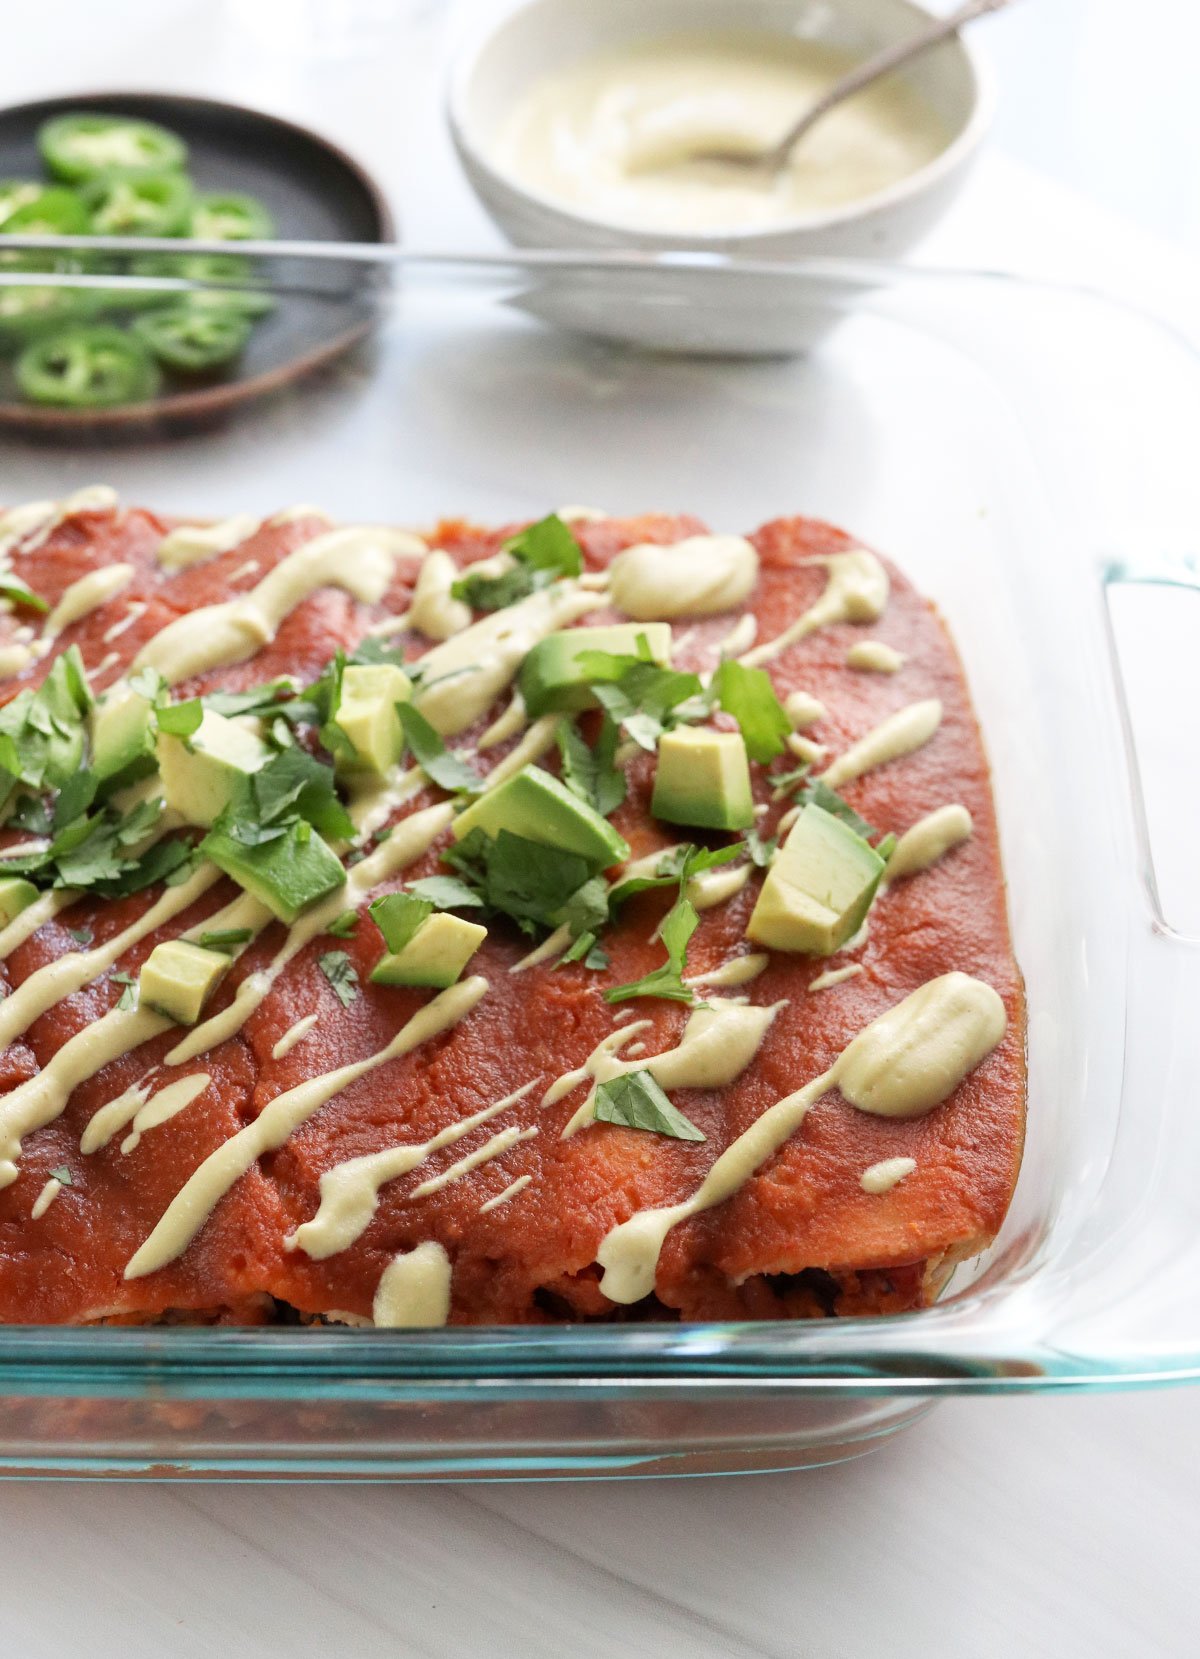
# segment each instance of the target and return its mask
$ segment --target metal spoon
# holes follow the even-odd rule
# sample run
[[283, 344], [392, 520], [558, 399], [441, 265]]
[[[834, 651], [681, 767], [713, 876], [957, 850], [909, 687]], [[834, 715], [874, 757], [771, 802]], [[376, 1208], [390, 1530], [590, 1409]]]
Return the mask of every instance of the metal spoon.
[[1013, 0], [968, 0], [946, 16], [933, 20], [922, 30], [868, 58], [834, 83], [788, 130], [776, 144], [765, 150], [748, 152], [716, 149], [693, 152], [689, 160], [716, 161], [777, 173], [786, 164], [795, 145], [831, 110], [887, 74], [911, 61], [979, 17], [1011, 4]]

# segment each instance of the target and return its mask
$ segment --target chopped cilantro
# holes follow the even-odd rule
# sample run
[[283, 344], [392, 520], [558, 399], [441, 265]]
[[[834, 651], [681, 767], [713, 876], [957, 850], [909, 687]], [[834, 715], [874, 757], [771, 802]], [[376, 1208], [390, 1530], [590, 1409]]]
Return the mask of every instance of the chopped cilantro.
[[0, 572], [0, 596], [20, 606], [46, 614], [51, 608], [48, 602], [36, 593], [23, 581], [10, 570]]
[[80, 949], [90, 948], [94, 941], [94, 934], [92, 929], [86, 927], [79, 929], [68, 929], [69, 936]]
[[734, 659], [725, 659], [714, 674], [711, 689], [719, 706], [737, 721], [751, 759], [766, 763], [785, 751], [791, 723], [776, 695], [769, 675], [763, 669], [746, 666]]
[[447, 749], [443, 740], [426, 718], [413, 705], [401, 702], [395, 705], [404, 730], [406, 742], [416, 763], [435, 784], [451, 793], [477, 794], [482, 786], [479, 776], [459, 755]]
[[14, 780], [37, 792], [49, 787], [60, 788], [77, 773], [82, 763], [85, 744], [85, 720], [93, 702], [79, 650], [74, 645], [55, 660], [43, 684], [35, 691], [26, 688], [0, 709], [0, 774], [9, 773], [9, 787]]
[[358, 920], [358, 913], [352, 909], [348, 909], [340, 914], [325, 930], [327, 934], [340, 938], [348, 938], [353, 936]]
[[641, 1070], [622, 1074], [597, 1086], [594, 1115], [597, 1120], [657, 1133], [677, 1139], [699, 1142], [707, 1140], [705, 1134], [675, 1108], [649, 1071]]
[[802, 807], [814, 804], [841, 820], [858, 835], [868, 840], [878, 832], [864, 819], [838, 794], [818, 777], [805, 785], [797, 797], [797, 804]]
[[354, 835], [353, 825], [337, 795], [334, 772], [299, 746], [279, 751], [259, 769], [239, 780], [238, 788], [225, 815], [224, 829], [236, 840], [247, 846], [262, 845], [287, 833], [297, 821], [309, 825], [330, 840], [348, 840]]
[[155, 720], [160, 731], [186, 740], [197, 731], [203, 720], [204, 708], [199, 697], [178, 703], [162, 702], [155, 708]]
[[623, 772], [613, 763], [619, 734], [617, 724], [606, 714], [594, 748], [589, 746], [574, 722], [564, 721], [559, 724], [556, 735], [562, 762], [562, 779], [570, 790], [607, 818], [626, 798], [626, 782]]
[[48, 833], [51, 828], [51, 818], [43, 801], [33, 795], [22, 795], [17, 801], [7, 820], [9, 826], [19, 828], [33, 834], [42, 835]]
[[609, 900], [607, 884], [601, 877], [593, 877], [584, 883], [567, 901], [561, 910], [561, 924], [567, 925], [576, 939], [590, 932], [593, 937], [609, 918]]
[[811, 765], [807, 762], [803, 762], [794, 768], [779, 772], [768, 773], [767, 780], [773, 788], [777, 797], [782, 797], [803, 785], [811, 772]]
[[615, 885], [610, 894], [610, 905], [615, 908], [637, 894], [653, 889], [679, 884], [681, 889], [691, 877], [709, 869], [723, 865], [739, 857], [744, 849], [740, 841], [709, 849], [688, 844], [666, 850], [653, 875], [629, 877]]
[[282, 677], [273, 681], [239, 692], [217, 691], [203, 695], [201, 700], [204, 707], [229, 718], [249, 714], [265, 715], [268, 711], [273, 712], [293, 697], [294, 685], [291, 679]]
[[483, 906], [508, 916], [527, 934], [534, 934], [538, 927], [555, 928], [562, 922], [564, 908], [592, 876], [592, 867], [580, 857], [501, 830], [494, 841], [478, 828], [443, 854], [443, 858], [481, 898]]
[[667, 963], [639, 980], [608, 989], [603, 993], [607, 1002], [614, 1003], [641, 996], [662, 998], [688, 1003], [695, 999], [692, 988], [683, 983], [682, 975], [686, 964], [687, 947], [699, 921], [698, 913], [687, 897], [680, 897], [663, 922], [660, 935], [668, 954]]
[[588, 931], [579, 935], [559, 959], [559, 966], [582, 960], [585, 967], [594, 971], [603, 970], [611, 964], [607, 954], [598, 943], [596, 933]]
[[335, 994], [344, 1007], [349, 1007], [355, 1000], [358, 994], [358, 975], [346, 952], [338, 950], [325, 953], [318, 958], [319, 965]]
[[435, 909], [448, 910], [483, 907], [484, 901], [479, 892], [457, 877], [445, 875], [433, 875], [410, 883], [408, 890], [413, 895], [429, 900]]
[[98, 781], [95, 774], [86, 768], [81, 768], [64, 783], [55, 802], [53, 814], [53, 826], [57, 831], [88, 812], [96, 796]]
[[370, 904], [368, 911], [383, 937], [389, 952], [396, 953], [402, 950], [412, 939], [422, 924], [435, 909], [431, 900], [405, 892], [398, 892], [381, 897]]
[[745, 832], [744, 843], [751, 862], [758, 868], [767, 868], [778, 845], [778, 835], [765, 840], [756, 829], [752, 827]]
[[218, 952], [224, 953], [248, 942], [253, 938], [253, 929], [246, 927], [202, 932], [196, 941], [200, 947]]
[[495, 575], [468, 570], [452, 587], [452, 596], [464, 600], [477, 610], [493, 611], [505, 608], [558, 579], [579, 576], [583, 570], [582, 550], [570, 529], [557, 515], [551, 514], [507, 540], [501, 549], [516, 561], [511, 568]]
[[109, 977], [115, 983], [120, 984], [123, 988], [115, 1006], [119, 1010], [126, 1011], [134, 1009], [137, 1005], [138, 1001], [136, 977], [120, 972], [112, 972]]
[[73, 1179], [70, 1169], [64, 1165], [60, 1165], [50, 1171], [50, 1178], [56, 1181], [62, 1186], [69, 1186], [73, 1185]]
[[639, 655], [620, 654], [591, 650], [580, 651], [575, 657], [593, 693], [612, 720], [643, 748], [652, 751], [663, 732], [683, 717], [683, 705], [696, 698], [702, 698], [703, 688], [697, 674], [661, 667], [653, 662], [645, 636], [638, 636]]

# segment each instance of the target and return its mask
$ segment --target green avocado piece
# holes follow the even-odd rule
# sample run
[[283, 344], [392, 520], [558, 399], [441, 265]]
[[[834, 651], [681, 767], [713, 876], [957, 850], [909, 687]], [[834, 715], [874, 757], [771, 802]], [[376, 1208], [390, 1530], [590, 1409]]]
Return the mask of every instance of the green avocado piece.
[[755, 822], [746, 745], [741, 733], [680, 727], [663, 735], [659, 743], [651, 810], [655, 817], [674, 823], [725, 830], [747, 828]]
[[38, 890], [33, 883], [18, 877], [0, 878], [0, 926], [5, 926], [10, 922], [38, 897]]
[[661, 667], [671, 664], [672, 630], [668, 623], [640, 623], [570, 629], [551, 633], [534, 645], [523, 661], [518, 683], [527, 711], [532, 718], [553, 710], [573, 711], [596, 705], [596, 699], [588, 687], [586, 674], [577, 659], [581, 652], [592, 650], [619, 655], [637, 656], [640, 637], [644, 637], [653, 662]]
[[194, 1024], [208, 999], [232, 963], [232, 957], [180, 939], [164, 941], [156, 946], [139, 972], [139, 1006], [151, 1007], [182, 1024]]
[[560, 780], [534, 765], [527, 765], [518, 774], [485, 794], [456, 818], [452, 832], [459, 841], [477, 827], [494, 839], [503, 829], [531, 841], [572, 853], [600, 869], [625, 860], [631, 851], [627, 842], [598, 812], [568, 789]]
[[862, 926], [882, 876], [886, 861], [845, 823], [814, 804], [807, 805], [771, 864], [746, 930], [753, 942], [775, 949], [826, 956], [841, 948]]
[[176, 810], [186, 822], [206, 827], [212, 825], [229, 803], [243, 777], [260, 769], [272, 753], [256, 734], [234, 720], [207, 709], [198, 728], [186, 739], [158, 732], [156, 751], [167, 806]]
[[404, 731], [396, 711], [396, 703], [410, 700], [412, 687], [409, 678], [398, 666], [392, 664], [351, 665], [343, 671], [341, 694], [334, 723], [347, 737], [356, 751], [354, 759], [342, 764], [352, 770], [368, 770], [383, 775], [400, 761], [405, 745]]
[[486, 937], [487, 928], [447, 913], [439, 912], [427, 917], [399, 952], [386, 952], [371, 971], [370, 978], [376, 983], [445, 989], [457, 981], [466, 965]]
[[124, 688], [109, 692], [97, 702], [91, 717], [92, 766], [98, 780], [100, 793], [105, 794], [124, 787], [152, 773], [157, 766], [154, 728], [151, 703], [132, 689]]
[[304, 909], [342, 886], [346, 878], [342, 863], [321, 836], [305, 822], [291, 824], [285, 834], [254, 846], [247, 846], [220, 828], [213, 828], [200, 844], [202, 853], [273, 912], [281, 920], [290, 925]]

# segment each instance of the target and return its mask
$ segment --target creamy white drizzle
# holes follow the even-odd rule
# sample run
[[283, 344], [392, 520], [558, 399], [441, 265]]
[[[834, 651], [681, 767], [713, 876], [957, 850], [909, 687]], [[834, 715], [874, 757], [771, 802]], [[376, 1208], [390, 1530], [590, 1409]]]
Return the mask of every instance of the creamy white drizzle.
[[717, 1159], [703, 1182], [688, 1199], [667, 1207], [638, 1211], [607, 1234], [597, 1253], [603, 1293], [619, 1305], [636, 1302], [653, 1291], [659, 1255], [670, 1229], [682, 1221], [726, 1201], [800, 1126], [814, 1103], [836, 1086], [851, 1105], [881, 1116], [919, 1117], [949, 1097], [958, 1086], [998, 1045], [1007, 1027], [1004, 1005], [993, 988], [962, 973], [951, 973], [928, 982], [860, 1031], [826, 1073], [769, 1107]]
[[822, 780], [832, 788], [837, 788], [885, 764], [914, 752], [930, 741], [942, 721], [942, 705], [939, 699], [927, 699], [907, 706], [888, 717], [842, 754], [822, 773]]
[[369, 840], [388, 820], [397, 809], [419, 794], [425, 786], [426, 776], [419, 767], [414, 766], [382, 777], [367, 774], [350, 779], [351, 797], [346, 806], [359, 841]]
[[595, 597], [581, 591], [574, 582], [565, 581], [489, 615], [429, 651], [419, 659], [425, 680], [414, 699], [421, 712], [442, 736], [454, 735], [474, 724], [509, 685], [529, 651], [543, 636], [569, 625], [595, 607]]
[[144, 1133], [163, 1124], [180, 1113], [206, 1090], [211, 1080], [210, 1074], [201, 1072], [178, 1080], [155, 1092], [137, 1111], [132, 1121], [131, 1130], [121, 1144], [121, 1154], [129, 1154], [135, 1149]]
[[125, 1269], [125, 1279], [141, 1278], [180, 1256], [208, 1219], [218, 1202], [263, 1154], [278, 1149], [327, 1102], [358, 1079], [404, 1055], [457, 1024], [476, 1006], [489, 988], [486, 980], [476, 975], [440, 993], [405, 1024], [389, 1044], [369, 1057], [306, 1080], [272, 1099], [255, 1119], [215, 1150], [195, 1170]]
[[113, 599], [131, 583], [136, 573], [134, 565], [127, 563], [114, 563], [89, 572], [69, 585], [45, 621], [42, 637], [50, 641], [68, 627], [81, 620]]
[[68, 889], [51, 889], [41, 895], [21, 911], [5, 926], [0, 930], [0, 961], [5, 959], [40, 928], [78, 900], [78, 893]]
[[153, 1072], [96, 1110], [87, 1123], [80, 1140], [80, 1152], [90, 1156], [110, 1143], [113, 1138], [130, 1124], [144, 1105], [151, 1094]]
[[877, 1162], [865, 1169], [860, 1177], [860, 1185], [863, 1191], [872, 1195], [880, 1195], [889, 1190], [916, 1170], [917, 1166], [916, 1160], [910, 1157], [897, 1157]]
[[596, 1087], [630, 1071], [647, 1070], [665, 1091], [680, 1088], [719, 1089], [734, 1081], [754, 1058], [783, 1001], [763, 1008], [731, 1000], [714, 1000], [709, 1006], [691, 1011], [678, 1044], [658, 1054], [628, 1062], [616, 1058], [619, 1051], [636, 1034], [650, 1028], [651, 1021], [637, 1021], [612, 1032], [602, 1039], [581, 1066], [563, 1075], [546, 1090], [542, 1102], [543, 1108], [555, 1104], [584, 1082], [592, 1082], [588, 1095], [561, 1132], [566, 1140], [593, 1121]]
[[332, 523], [330, 517], [321, 507], [308, 503], [298, 503], [280, 510], [267, 521], [273, 527], [280, 527], [291, 523], [309, 519], [328, 525]]
[[712, 615], [732, 610], [747, 598], [758, 580], [758, 556], [752, 544], [742, 537], [731, 535], [697, 535], [669, 545], [639, 544], [617, 555], [609, 568], [609, 597], [614, 607], [635, 620], [670, 620], [678, 617]]
[[795, 729], [803, 730], [827, 717], [827, 710], [824, 704], [812, 694], [802, 690], [795, 690], [787, 696], [784, 703], [785, 712]]
[[374, 1325], [379, 1328], [432, 1328], [445, 1326], [449, 1318], [452, 1268], [444, 1246], [428, 1240], [411, 1251], [397, 1255], [383, 1272], [375, 1294], [372, 1313]]
[[844, 622], [871, 622], [880, 619], [886, 607], [890, 586], [886, 570], [875, 555], [863, 548], [810, 561], [825, 565], [828, 572], [826, 585], [819, 599], [782, 633], [743, 655], [740, 660], [748, 665], [759, 665], [775, 657], [788, 647], [821, 628]]
[[733, 958], [708, 972], [685, 978], [684, 983], [691, 986], [737, 987], [751, 982], [759, 977], [769, 965], [770, 959], [766, 953], [752, 953]]
[[210, 560], [242, 544], [259, 528], [259, 521], [254, 515], [235, 515], [213, 524], [180, 526], [169, 532], [159, 544], [156, 554], [158, 562], [164, 569], [176, 571]]
[[125, 951], [191, 905], [220, 878], [220, 873], [213, 865], [203, 864], [182, 884], [168, 888], [144, 914], [104, 944], [86, 950], [70, 952], [33, 972], [0, 1005], [0, 1048], [6, 1047], [59, 1000], [76, 992], [110, 969]]
[[699, 912], [726, 902], [745, 889], [753, 873], [753, 866], [747, 862], [734, 866], [719, 866], [699, 873], [689, 879], [686, 888], [686, 896]]
[[884, 874], [885, 882], [890, 883], [926, 870], [973, 834], [973, 824], [969, 811], [961, 804], [949, 804], [934, 811], [922, 818], [900, 837], [888, 861]]
[[63, 1183], [55, 1177], [50, 1177], [42, 1187], [31, 1209], [31, 1219], [36, 1220], [40, 1219], [57, 1197], [62, 1189]]
[[858, 670], [891, 674], [898, 672], [904, 665], [907, 659], [903, 653], [881, 641], [868, 640], [855, 643], [848, 650], [845, 658], [846, 666]]
[[[124, 616], [107, 629], [102, 636], [102, 643], [110, 644], [136, 623], [149, 607], [144, 601], [129, 601]], [[100, 666], [101, 670], [111, 662], [107, 656]], [[119, 660], [118, 654], [112, 660]]]
[[567, 524], [603, 522], [612, 516], [603, 509], [592, 506], [577, 504], [569, 504], [558, 509], [557, 516]]
[[13, 643], [0, 647], [0, 679], [13, 678], [38, 659], [38, 653], [31, 646], [20, 643]]
[[515, 692], [510, 702], [497, 718], [485, 729], [478, 739], [476, 746], [479, 751], [484, 751], [499, 744], [516, 735], [524, 728], [527, 718], [524, 702], [519, 692]]
[[272, 1050], [272, 1057], [277, 1060], [282, 1059], [300, 1042], [308, 1035], [319, 1020], [319, 1012], [313, 1012], [298, 1019], [275, 1044]]
[[865, 971], [862, 964], [854, 963], [838, 968], [828, 970], [814, 978], [807, 987], [809, 992], [817, 992], [831, 988], [861, 974]]
[[468, 628], [472, 620], [472, 609], [467, 603], [453, 597], [451, 590], [462, 574], [452, 557], [441, 549], [434, 549], [422, 561], [413, 593], [408, 616], [411, 627], [430, 638], [443, 641]]
[[383, 528], [365, 527], [329, 531], [310, 540], [288, 555], [257, 586], [227, 601], [187, 613], [167, 625], [144, 646], [134, 659], [133, 668], [154, 667], [171, 685], [213, 669], [245, 661], [273, 639], [285, 617], [312, 594], [326, 587], [340, 587], [364, 604], [379, 602], [391, 581], [396, 556], [420, 544], [407, 533]]
[[811, 765], [818, 765], [826, 759], [828, 754], [828, 747], [798, 732], [792, 732], [786, 739], [789, 751], [799, 759]]
[[474, 1170], [498, 1157], [516, 1145], [535, 1138], [539, 1132], [537, 1126], [521, 1127], [509, 1126], [493, 1135], [479, 1147], [466, 1154], [444, 1170], [420, 1183], [410, 1195], [412, 1200], [423, 1198], [461, 1179]]
[[117, 493], [109, 486], [97, 485], [82, 488], [59, 501], [43, 500], [17, 505], [0, 515], [0, 559], [4, 559], [18, 548], [24, 553], [32, 552], [45, 543], [57, 527], [77, 513], [109, 511], [116, 508], [118, 501]]
[[388, 1183], [410, 1172], [434, 1153], [458, 1141], [527, 1096], [534, 1086], [531, 1081], [507, 1096], [450, 1125], [426, 1141], [394, 1147], [346, 1161], [327, 1170], [319, 1179], [320, 1199], [317, 1214], [284, 1240], [285, 1249], [301, 1249], [313, 1260], [323, 1260], [349, 1247], [362, 1235], [376, 1212], [380, 1190]]
[[719, 643], [718, 648], [719, 658], [735, 657], [752, 646], [757, 636], [758, 626], [757, 619], [753, 612], [746, 612]]
[[531, 1184], [533, 1177], [529, 1174], [524, 1174], [515, 1179], [499, 1193], [482, 1204], [479, 1211], [481, 1215], [491, 1212], [509, 1202]]

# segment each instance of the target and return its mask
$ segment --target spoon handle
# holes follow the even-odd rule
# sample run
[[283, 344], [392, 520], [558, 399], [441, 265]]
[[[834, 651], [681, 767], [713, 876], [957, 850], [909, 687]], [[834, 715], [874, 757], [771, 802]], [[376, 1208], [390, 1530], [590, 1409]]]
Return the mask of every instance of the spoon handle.
[[833, 108], [865, 87], [928, 50], [976, 18], [1011, 4], [1013, 0], [967, 0], [946, 16], [933, 20], [924, 28], [867, 59], [833, 84], [826, 93], [811, 106], [764, 159], [771, 166], [781, 166], [797, 142], [814, 124]]

